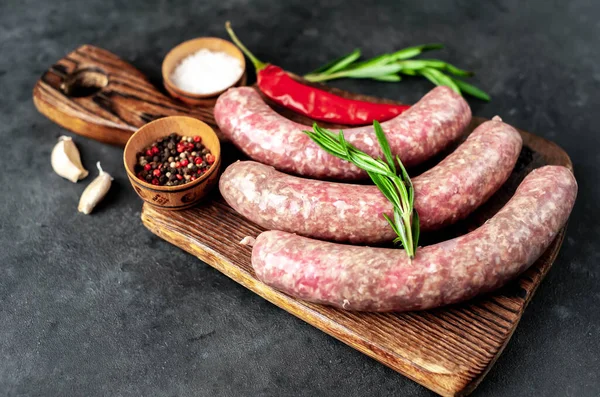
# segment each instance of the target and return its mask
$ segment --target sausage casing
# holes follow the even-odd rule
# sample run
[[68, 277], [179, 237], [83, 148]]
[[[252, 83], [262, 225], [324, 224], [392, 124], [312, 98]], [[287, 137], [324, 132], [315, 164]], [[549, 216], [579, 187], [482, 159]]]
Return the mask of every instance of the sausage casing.
[[[237, 212], [266, 229], [280, 230], [325, 240], [363, 244], [374, 244], [393, 240], [396, 236], [382, 214], [392, 215], [392, 205], [374, 185], [357, 185], [305, 179], [284, 174], [269, 166], [253, 162], [236, 162], [227, 168], [220, 179], [220, 190], [224, 198]], [[518, 158], [522, 144], [520, 134], [512, 127], [498, 120], [482, 123], [461, 146], [436, 166], [413, 180], [415, 191], [415, 207], [419, 214], [422, 231], [438, 229], [465, 217], [487, 200], [508, 178]]]
[[[222, 133], [247, 155], [255, 160], [289, 173], [320, 179], [354, 180], [368, 177], [366, 173], [352, 164], [327, 153], [311, 140], [303, 131], [311, 128], [281, 116], [268, 106], [255, 89], [248, 87], [238, 87], [230, 89], [219, 97], [214, 108], [215, 119]], [[407, 167], [420, 163], [438, 153], [458, 138], [471, 121], [471, 111], [465, 100], [458, 94], [446, 87], [436, 87], [408, 110], [396, 117], [381, 124], [388, 140], [393, 154], [398, 155]], [[345, 140], [371, 156], [381, 156], [381, 150], [372, 126], [344, 129]]]
[[567, 221], [577, 195], [577, 183], [570, 170], [560, 166], [545, 166], [531, 172], [523, 181], [510, 201], [481, 227], [465, 235], [437, 244], [418, 249], [415, 257], [411, 262], [403, 250], [344, 245], [316, 240], [281, 231], [268, 231], [258, 235], [252, 253], [252, 264], [258, 278], [267, 284], [297, 298], [347, 309], [362, 311], [400, 311], [426, 309], [459, 302], [499, 287], [525, 270], [544, 252]]

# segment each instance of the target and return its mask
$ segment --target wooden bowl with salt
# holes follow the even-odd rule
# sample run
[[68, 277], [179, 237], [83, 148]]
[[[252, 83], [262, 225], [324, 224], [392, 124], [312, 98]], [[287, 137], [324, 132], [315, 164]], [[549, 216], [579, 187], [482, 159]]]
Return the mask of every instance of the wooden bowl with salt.
[[[124, 150], [123, 160], [127, 175], [134, 189], [140, 198], [154, 207], [166, 210], [180, 210], [192, 207], [205, 197], [216, 184], [218, 178], [221, 160], [220, 142], [215, 132], [209, 125], [195, 118], [184, 116], [171, 116], [158, 119], [143, 126], [131, 136]], [[134, 171], [138, 153], [159, 139], [167, 136], [172, 133], [176, 133], [181, 136], [200, 136], [204, 145], [216, 159], [208, 170], [196, 180], [181, 185], [171, 186], [160, 186], [149, 183], [137, 177]]]
[[[202, 37], [186, 41], [173, 48], [165, 57], [162, 64], [162, 74], [164, 87], [168, 91], [170, 95], [186, 103], [194, 105], [205, 105], [210, 104], [223, 92], [233, 86], [246, 84], [246, 75], [245, 71], [246, 67], [244, 55], [234, 44], [224, 39], [213, 37]], [[228, 85], [220, 89], [202, 93], [198, 93], [187, 91], [176, 84], [173, 79], [173, 73], [183, 60], [201, 50], [207, 50], [216, 53], [224, 53], [238, 60], [241, 67], [240, 75]]]

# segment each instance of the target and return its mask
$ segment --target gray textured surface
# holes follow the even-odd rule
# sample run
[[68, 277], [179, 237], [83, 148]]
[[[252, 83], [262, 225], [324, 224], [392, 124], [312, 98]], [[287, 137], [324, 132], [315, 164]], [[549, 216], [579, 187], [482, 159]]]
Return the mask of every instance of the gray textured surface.
[[[91, 178], [75, 185], [52, 173], [48, 157], [57, 137], [65, 132], [36, 112], [31, 100], [32, 85], [48, 66], [81, 44], [94, 44], [118, 54], [159, 82], [161, 59], [171, 47], [188, 38], [205, 35], [224, 36], [223, 22], [230, 18], [238, 32], [259, 57], [301, 73], [357, 46], [369, 55], [420, 42], [441, 41], [448, 46], [439, 56], [480, 73], [476, 81], [494, 96], [490, 105], [472, 102], [474, 114], [490, 117], [498, 113], [508, 122], [558, 142], [572, 156], [581, 190], [563, 249], [532, 302], [507, 349], [475, 394], [482, 396], [597, 396], [600, 392], [600, 286], [599, 211], [597, 110], [600, 105], [600, 5], [594, 1], [457, 1], [383, 2], [368, 7], [364, 1], [257, 1], [85, 1], [3, 0], [0, 4], [0, 136], [3, 141], [0, 206], [0, 395], [47, 396], [289, 396], [429, 396], [430, 392], [266, 302], [209, 267], [149, 233], [139, 221], [141, 204], [129, 186], [121, 162], [121, 149], [76, 137], [85, 164], [95, 177], [94, 163], [98, 160], [116, 177], [112, 191], [93, 216], [83, 216], [75, 211], [79, 196]], [[398, 85], [357, 82], [339, 83], [342, 88], [414, 102], [430, 87], [425, 81], [411, 81]]]

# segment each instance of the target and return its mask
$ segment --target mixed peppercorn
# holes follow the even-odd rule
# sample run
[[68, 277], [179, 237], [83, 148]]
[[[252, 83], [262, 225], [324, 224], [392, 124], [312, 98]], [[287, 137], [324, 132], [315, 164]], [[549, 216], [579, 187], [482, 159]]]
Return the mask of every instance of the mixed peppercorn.
[[215, 161], [215, 157], [210, 152], [202, 143], [202, 138], [198, 136], [188, 137], [173, 133], [158, 140], [137, 154], [137, 162], [135, 168], [135, 172], [138, 178], [148, 183], [159, 186], [175, 186], [184, 184], [195, 180], [207, 172]]

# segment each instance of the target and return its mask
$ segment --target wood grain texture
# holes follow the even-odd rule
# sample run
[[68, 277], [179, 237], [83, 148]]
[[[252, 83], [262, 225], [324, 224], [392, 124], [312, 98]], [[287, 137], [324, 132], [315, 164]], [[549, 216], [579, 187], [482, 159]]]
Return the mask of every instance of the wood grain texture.
[[[219, 134], [212, 112], [213, 100], [204, 107], [192, 107], [162, 94], [140, 71], [108, 51], [85, 44], [69, 54], [50, 67], [35, 85], [33, 93], [34, 103], [40, 112], [56, 123], [78, 134], [107, 143], [124, 146], [129, 138], [139, 127], [158, 118], [175, 115], [185, 115], [197, 118], [209, 124]], [[77, 72], [84, 76], [86, 71], [92, 73], [101, 73], [107, 77], [107, 84], [91, 95], [85, 96], [77, 96], [69, 95], [72, 78]]]
[[[269, 301], [358, 350], [443, 396], [467, 395], [476, 387], [492, 366], [508, 342], [536, 289], [556, 258], [564, 237], [565, 229], [561, 231], [546, 252], [521, 276], [496, 292], [459, 304], [428, 311], [400, 313], [354, 313], [297, 300], [268, 286], [257, 280], [251, 266], [251, 248], [238, 244], [244, 236], [255, 236], [264, 230], [239, 215], [214, 191], [212, 198], [197, 207], [177, 212], [161, 210], [144, 203], [141, 217], [145, 226], [159, 236], [197, 257]], [[138, 70], [107, 51], [91, 46], [83, 46], [62, 59], [43, 75], [34, 90], [34, 101], [41, 112], [59, 124], [75, 132], [101, 141], [124, 145], [128, 137], [140, 126], [154, 119], [168, 115], [189, 115], [214, 125], [211, 107], [190, 108], [159, 93]], [[492, 198], [462, 222], [437, 232], [421, 235], [421, 244], [426, 245], [464, 234], [480, 225], [496, 213], [510, 198], [523, 178], [533, 169], [548, 164], [564, 165], [572, 169], [571, 161], [565, 152], [554, 143], [520, 130], [524, 143], [523, 149], [511, 177]], [[108, 73], [107, 85], [94, 95], [72, 98], [61, 87], [79, 70], [97, 70]], [[243, 156], [229, 144], [222, 146], [223, 167]], [[278, 112], [298, 122], [309, 125], [313, 121], [271, 104]], [[415, 175], [434, 165], [454, 148], [450, 149], [411, 172]], [[390, 101], [328, 89], [340, 95], [391, 103]], [[465, 136], [481, 123], [484, 119], [474, 118]], [[338, 127], [322, 123], [326, 127]]]

